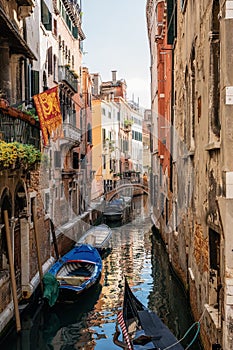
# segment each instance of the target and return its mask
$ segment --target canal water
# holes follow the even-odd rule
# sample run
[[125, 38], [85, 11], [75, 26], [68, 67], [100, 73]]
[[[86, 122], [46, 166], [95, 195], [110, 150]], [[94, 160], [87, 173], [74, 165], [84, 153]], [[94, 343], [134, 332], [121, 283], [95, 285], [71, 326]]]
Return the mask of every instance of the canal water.
[[[73, 304], [58, 304], [50, 309], [44, 309], [42, 303], [37, 305], [24, 315], [22, 322], [22, 332], [17, 336], [13, 331], [0, 346], [0, 350], [112, 350], [120, 348], [113, 343], [113, 337], [115, 330], [117, 312], [121, 309], [123, 298], [123, 286], [124, 276], [126, 276], [134, 292], [141, 302], [157, 313], [169, 327], [179, 340], [193, 323], [186, 297], [180, 284], [173, 274], [169, 266], [168, 259], [162, 243], [152, 230], [147, 197], [136, 197], [133, 202], [132, 221], [118, 227], [113, 227], [112, 250], [103, 260], [103, 270], [100, 283]], [[202, 350], [197, 341], [189, 349]], [[194, 333], [183, 344], [186, 348], [191, 341]]]

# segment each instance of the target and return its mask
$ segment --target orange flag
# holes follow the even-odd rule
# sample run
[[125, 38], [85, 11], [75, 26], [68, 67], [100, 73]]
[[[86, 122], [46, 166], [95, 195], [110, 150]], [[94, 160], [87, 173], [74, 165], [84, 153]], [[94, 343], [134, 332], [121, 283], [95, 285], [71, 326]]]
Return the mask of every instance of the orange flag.
[[63, 137], [62, 122], [62, 117], [60, 107], [58, 86], [55, 87], [33, 96], [37, 112], [39, 119], [43, 137], [44, 145], [47, 145], [49, 142], [49, 135], [55, 140], [59, 137]]

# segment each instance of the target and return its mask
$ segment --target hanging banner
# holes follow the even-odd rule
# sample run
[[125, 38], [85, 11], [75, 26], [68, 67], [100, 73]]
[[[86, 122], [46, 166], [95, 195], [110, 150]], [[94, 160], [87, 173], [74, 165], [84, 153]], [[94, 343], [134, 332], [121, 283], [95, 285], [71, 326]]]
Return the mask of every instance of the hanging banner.
[[39, 119], [43, 137], [44, 145], [48, 145], [49, 141], [49, 136], [55, 141], [59, 137], [63, 137], [62, 121], [62, 117], [60, 108], [59, 95], [59, 90], [57, 85], [56, 87], [52, 88], [41, 93], [33, 96], [37, 112]]

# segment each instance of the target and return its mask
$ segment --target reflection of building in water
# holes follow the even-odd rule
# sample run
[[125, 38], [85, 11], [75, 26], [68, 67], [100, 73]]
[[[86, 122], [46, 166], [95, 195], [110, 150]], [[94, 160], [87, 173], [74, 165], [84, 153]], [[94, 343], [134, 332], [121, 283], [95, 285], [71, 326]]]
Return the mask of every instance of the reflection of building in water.
[[[60, 329], [56, 335], [53, 340], [54, 350], [57, 349], [56, 344], [64, 344], [58, 349], [66, 350], [75, 349], [90, 350], [94, 350], [96, 344], [94, 338], [94, 331], [90, 329], [85, 327], [85, 324], [83, 319], [79, 323], [73, 324], [70, 325]], [[78, 344], [78, 347], [75, 345]]]
[[[112, 242], [113, 249], [111, 253], [103, 262], [103, 268], [101, 280], [103, 284], [101, 295], [95, 307], [96, 312], [106, 312], [109, 310], [113, 310], [113, 315], [114, 317], [115, 310], [121, 307], [123, 298], [124, 276], [127, 276], [131, 284], [142, 280], [140, 276], [143, 267], [145, 255], [144, 248], [145, 241], [144, 234], [144, 229], [139, 227], [141, 226], [133, 227], [132, 224], [126, 225], [114, 231]], [[147, 237], [147, 244], [149, 241]]]
[[[148, 300], [149, 300], [148, 306], [151, 310], [155, 311], [164, 322], [172, 331], [179, 340], [182, 337], [192, 324], [192, 318], [188, 313], [183, 311], [189, 309], [189, 307], [185, 293], [182, 294], [181, 285], [177, 277], [173, 274], [169, 264], [169, 260], [164, 245], [160, 239], [154, 235], [152, 237], [152, 257], [151, 261], [152, 265], [152, 274], [154, 283], [153, 288], [150, 292]], [[190, 333], [190, 339], [186, 338], [185, 340], [187, 344], [181, 343], [186, 347], [191, 340], [194, 333]], [[195, 342], [193, 348], [197, 349], [197, 343]]]

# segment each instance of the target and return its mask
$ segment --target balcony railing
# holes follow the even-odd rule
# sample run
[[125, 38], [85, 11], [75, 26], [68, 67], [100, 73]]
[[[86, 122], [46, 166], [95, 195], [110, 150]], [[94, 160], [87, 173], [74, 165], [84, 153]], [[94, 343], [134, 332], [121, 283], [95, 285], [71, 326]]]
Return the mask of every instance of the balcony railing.
[[16, 141], [25, 144], [29, 144], [33, 145], [39, 149], [40, 143], [40, 131], [39, 122], [35, 121], [36, 120], [32, 121], [30, 117], [29, 117], [24, 113], [13, 108], [10, 107], [5, 109], [0, 109], [0, 139], [6, 142], [14, 142]]
[[64, 138], [72, 143], [80, 143], [81, 141], [81, 130], [72, 125], [73, 124], [67, 123], [63, 123], [63, 126]]
[[76, 75], [68, 68], [70, 67], [64, 66], [59, 66], [58, 69], [58, 76], [59, 82], [65, 81], [76, 93], [78, 90], [78, 81]]

